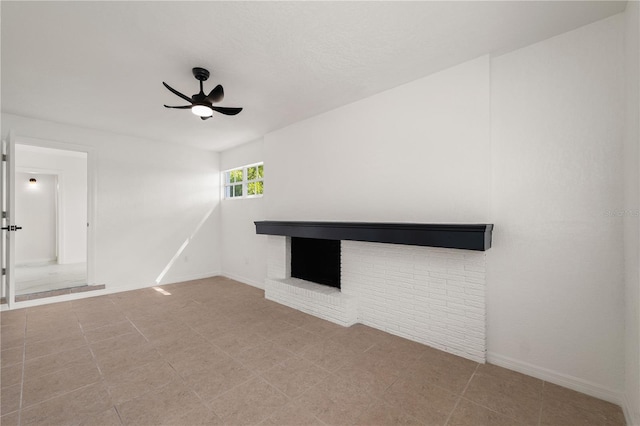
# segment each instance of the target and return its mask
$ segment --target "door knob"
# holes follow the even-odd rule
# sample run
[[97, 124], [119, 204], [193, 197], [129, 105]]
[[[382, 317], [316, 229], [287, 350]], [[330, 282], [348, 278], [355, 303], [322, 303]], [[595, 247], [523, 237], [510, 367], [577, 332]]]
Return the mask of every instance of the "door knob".
[[20, 230], [23, 228], [20, 226], [19, 226], [12, 225], [8, 226], [0, 228], [1, 230], [14, 231]]

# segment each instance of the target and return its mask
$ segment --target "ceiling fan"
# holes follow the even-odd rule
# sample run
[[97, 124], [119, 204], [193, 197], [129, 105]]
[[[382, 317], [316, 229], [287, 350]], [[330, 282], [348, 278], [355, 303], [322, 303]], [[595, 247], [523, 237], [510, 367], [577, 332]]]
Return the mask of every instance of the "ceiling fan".
[[218, 85], [206, 96], [203, 90], [203, 81], [207, 80], [210, 74], [208, 70], [198, 67], [192, 69], [194, 77], [200, 82], [200, 93], [194, 94], [191, 98], [177, 91], [164, 82], [163, 85], [174, 94], [191, 103], [191, 105], [181, 106], [173, 106], [163, 105], [167, 108], [184, 109], [191, 109], [192, 113], [198, 116], [203, 120], [210, 118], [214, 111], [227, 115], [235, 115], [242, 111], [242, 108], [222, 107], [211, 105], [221, 101], [224, 97], [224, 91], [222, 86]]

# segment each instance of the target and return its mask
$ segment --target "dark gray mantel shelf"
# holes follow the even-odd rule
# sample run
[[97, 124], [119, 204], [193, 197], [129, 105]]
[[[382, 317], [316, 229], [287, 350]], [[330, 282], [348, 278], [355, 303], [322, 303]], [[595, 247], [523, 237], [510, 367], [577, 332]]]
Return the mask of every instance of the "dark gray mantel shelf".
[[339, 222], [308, 222], [286, 221], [255, 221], [256, 233], [261, 234], [308, 238], [336, 240], [346, 240], [449, 248], [483, 251], [488, 250], [491, 246], [493, 224], [431, 224], [395, 223]]

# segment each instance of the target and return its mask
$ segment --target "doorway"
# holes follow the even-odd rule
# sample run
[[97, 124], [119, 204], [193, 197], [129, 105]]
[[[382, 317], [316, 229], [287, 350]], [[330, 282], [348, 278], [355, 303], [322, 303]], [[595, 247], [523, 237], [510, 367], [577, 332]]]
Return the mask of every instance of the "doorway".
[[95, 214], [93, 203], [95, 191], [95, 168], [92, 150], [84, 147], [27, 138], [10, 139], [6, 145], [7, 159], [3, 168], [4, 211], [2, 248], [5, 274], [2, 292], [10, 308], [12, 304], [53, 296], [58, 296], [105, 288], [92, 285], [92, 247], [93, 233], [90, 224]]

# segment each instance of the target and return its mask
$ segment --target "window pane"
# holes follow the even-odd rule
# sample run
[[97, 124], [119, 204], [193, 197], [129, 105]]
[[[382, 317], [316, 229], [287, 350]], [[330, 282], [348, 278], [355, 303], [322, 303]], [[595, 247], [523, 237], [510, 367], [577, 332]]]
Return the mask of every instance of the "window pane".
[[241, 185], [236, 185], [232, 188], [234, 188], [234, 197], [242, 196], [242, 185], [240, 184]]
[[255, 182], [256, 186], [256, 194], [263, 194], [263, 181], [257, 181], [259, 182]]
[[230, 177], [229, 181], [230, 183], [237, 182], [241, 182], [243, 179], [243, 170], [241, 169], [237, 169], [229, 172], [230, 173]]
[[258, 178], [263, 178], [264, 176], [264, 174], [263, 165], [259, 165], [258, 168]]
[[257, 178], [257, 168], [255, 167], [250, 167], [248, 168], [247, 169], [247, 180], [253, 180]]
[[255, 195], [256, 193], [256, 184], [255, 182], [253, 183], [248, 183], [247, 186], [247, 195]]
[[229, 186], [225, 186], [225, 198], [228, 198], [232, 197], [231, 187]]

